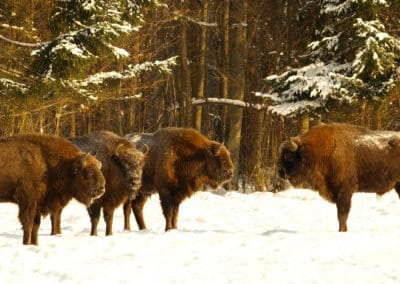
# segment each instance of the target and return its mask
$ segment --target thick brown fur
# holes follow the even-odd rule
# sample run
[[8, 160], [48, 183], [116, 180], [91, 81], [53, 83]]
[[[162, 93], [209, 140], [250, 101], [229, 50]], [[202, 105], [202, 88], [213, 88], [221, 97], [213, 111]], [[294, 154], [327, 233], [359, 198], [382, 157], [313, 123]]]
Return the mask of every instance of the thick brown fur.
[[125, 203], [124, 209], [125, 221], [125, 229], [130, 231], [129, 214], [132, 207], [139, 229], [145, 229], [146, 227], [143, 216], [143, 208], [149, 196], [154, 193], [158, 192], [163, 212], [166, 222], [165, 230], [177, 228], [177, 222], [180, 203], [197, 191], [201, 189], [203, 185], [208, 185], [215, 188], [232, 178], [233, 167], [229, 152], [224, 145], [215, 141], [211, 141], [199, 132], [193, 129], [187, 128], [163, 128], [152, 134], [143, 134], [138, 137], [131, 135], [125, 137], [136, 144], [138, 148], [144, 143], [150, 146], [148, 161], [144, 164], [142, 179], [142, 186], [139, 191], [139, 195], [131, 202]]
[[305, 184], [318, 192], [325, 199], [336, 204], [339, 224], [339, 231], [347, 231], [347, 220], [351, 205], [351, 199], [354, 192], [367, 192], [383, 194], [395, 188], [400, 195], [400, 154], [400, 133], [388, 131], [373, 131], [356, 125], [336, 123], [318, 125], [301, 137], [294, 137], [282, 143], [280, 148], [279, 171], [281, 178], [286, 178], [295, 186]]
[[[112, 227], [114, 210], [127, 201], [135, 198], [141, 185], [142, 168], [146, 159], [146, 154], [136, 149], [134, 145], [122, 137], [114, 133], [107, 131], [94, 131], [85, 136], [68, 139], [85, 152], [94, 154], [97, 159], [101, 161], [103, 174], [106, 180], [106, 189], [105, 194], [95, 201], [88, 209], [91, 222], [91, 235], [97, 235], [97, 230], [101, 209], [103, 209], [103, 216], [106, 223], [106, 235], [112, 235]], [[56, 234], [61, 233], [61, 227], [56, 228], [52, 228], [52, 234]], [[60, 218], [60, 216], [55, 216], [55, 218]]]
[[102, 164], [91, 155], [84, 154], [75, 146], [65, 139], [49, 135], [39, 134], [32, 134], [28, 135], [18, 135], [6, 138], [0, 139], [0, 191], [0, 202], [15, 202], [19, 208], [19, 217], [23, 230], [23, 244], [38, 244], [38, 231], [40, 224], [41, 216], [60, 211], [73, 198], [88, 206], [97, 198], [103, 194], [105, 189], [105, 179], [100, 169]]

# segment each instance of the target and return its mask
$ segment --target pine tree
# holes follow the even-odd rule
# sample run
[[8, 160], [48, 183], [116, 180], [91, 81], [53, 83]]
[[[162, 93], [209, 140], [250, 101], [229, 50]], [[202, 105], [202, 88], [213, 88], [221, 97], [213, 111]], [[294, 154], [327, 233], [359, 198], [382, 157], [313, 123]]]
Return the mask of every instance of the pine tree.
[[273, 101], [272, 111], [284, 115], [291, 115], [302, 113], [322, 112], [329, 109], [338, 103], [354, 103], [365, 99], [369, 101], [382, 101], [390, 92], [400, 74], [400, 38], [388, 32], [388, 28], [381, 19], [383, 9], [390, 9], [389, 5], [395, 5], [393, 1], [377, 0], [325, 0], [323, 1], [312, 1], [314, 5], [318, 5], [319, 14], [315, 23], [317, 27], [313, 36], [315, 40], [308, 45], [308, 53], [302, 57], [305, 63], [300, 67], [296, 68], [288, 67], [287, 71], [281, 74], [267, 77], [266, 82], [271, 87], [267, 94], [258, 94]]

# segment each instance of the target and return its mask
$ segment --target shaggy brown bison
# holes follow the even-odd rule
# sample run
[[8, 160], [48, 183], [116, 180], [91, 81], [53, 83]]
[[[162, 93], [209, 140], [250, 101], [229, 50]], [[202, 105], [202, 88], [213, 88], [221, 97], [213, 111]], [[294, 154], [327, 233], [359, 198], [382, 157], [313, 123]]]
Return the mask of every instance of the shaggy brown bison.
[[[136, 197], [138, 191], [141, 183], [142, 168], [147, 154], [137, 150], [134, 145], [115, 133], [107, 131], [96, 131], [85, 136], [68, 139], [79, 147], [82, 151], [95, 154], [96, 158], [101, 161], [103, 174], [106, 180], [106, 190], [103, 196], [98, 199], [87, 209], [91, 220], [91, 235], [97, 235], [97, 228], [100, 216], [101, 209], [103, 209], [103, 214], [106, 224], [106, 235], [112, 235], [112, 227], [114, 210], [123, 203]], [[56, 220], [52, 229], [52, 234], [57, 234], [61, 233], [60, 220], [61, 211], [52, 217]]]
[[396, 187], [396, 192], [400, 194], [400, 141], [400, 133], [388, 131], [374, 131], [358, 126], [347, 124], [332, 123], [319, 125], [311, 129], [304, 136], [291, 138], [280, 145], [279, 174], [281, 178], [288, 179], [295, 187], [304, 182], [319, 193], [325, 199], [336, 204], [340, 232], [347, 231], [347, 220], [351, 205], [352, 194], [356, 192], [371, 192], [381, 195]]
[[85, 154], [70, 142], [65, 139], [53, 136], [41, 134], [32, 134], [28, 135], [21, 135], [0, 139], [0, 194], [0, 202], [15, 202], [19, 208], [18, 216], [23, 228], [23, 244], [38, 244], [38, 232], [42, 215], [59, 211], [73, 198], [88, 206], [105, 192], [105, 179], [100, 169], [102, 164], [91, 155]]
[[132, 207], [139, 229], [147, 229], [143, 217], [143, 208], [150, 194], [158, 192], [161, 203], [162, 209], [166, 222], [165, 230], [177, 228], [177, 223], [179, 207], [180, 203], [197, 191], [205, 184], [215, 188], [228, 181], [232, 178], [232, 171], [233, 167], [229, 152], [225, 146], [215, 141], [211, 141], [194, 129], [182, 128], [164, 128], [152, 134], [143, 134], [138, 136], [132, 135], [127, 135], [126, 138], [136, 144], [138, 149], [144, 144], [149, 145], [149, 149], [148, 158], [143, 168], [142, 183], [138, 196], [131, 202], [125, 203], [124, 209], [125, 221], [125, 229], [130, 231], [129, 214]]

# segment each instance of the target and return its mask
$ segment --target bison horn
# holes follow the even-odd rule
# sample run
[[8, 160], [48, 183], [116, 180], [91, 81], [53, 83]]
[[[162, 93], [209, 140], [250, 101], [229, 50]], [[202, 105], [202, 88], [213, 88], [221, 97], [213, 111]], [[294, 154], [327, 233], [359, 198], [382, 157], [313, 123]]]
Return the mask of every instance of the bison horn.
[[143, 146], [143, 147], [142, 151], [144, 155], [147, 155], [149, 151], [149, 149], [150, 149], [148, 145], [144, 143]]
[[222, 149], [223, 144], [215, 141], [211, 141], [211, 146], [210, 144], [209, 149], [213, 156], [218, 156], [220, 153], [221, 147]]
[[290, 150], [294, 152], [297, 151], [298, 148], [300, 144], [300, 139], [301, 138], [297, 137], [292, 138], [291, 136], [290, 141]]
[[297, 151], [300, 144], [300, 138], [298, 137], [290, 137], [288, 141], [287, 141], [281, 146], [284, 148], [292, 152], [293, 152]]
[[218, 156], [219, 155], [222, 148], [224, 142], [220, 143], [216, 151], [215, 156]]
[[121, 148], [122, 146], [123, 148], [123, 144], [122, 143], [118, 145], [115, 151], [115, 155], [119, 156], [118, 155]]

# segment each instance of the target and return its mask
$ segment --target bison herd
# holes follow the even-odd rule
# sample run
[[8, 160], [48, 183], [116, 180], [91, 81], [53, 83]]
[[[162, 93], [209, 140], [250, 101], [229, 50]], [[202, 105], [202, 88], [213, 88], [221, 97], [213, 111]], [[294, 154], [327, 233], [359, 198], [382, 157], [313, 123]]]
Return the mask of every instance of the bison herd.
[[[12, 202], [18, 205], [18, 217], [22, 225], [23, 235], [23, 244], [38, 244], [38, 232], [42, 216], [51, 215], [51, 235], [61, 234], [61, 215], [63, 209], [72, 198], [86, 205], [91, 224], [91, 235], [96, 235], [101, 210], [106, 224], [106, 235], [112, 235], [113, 214], [116, 208], [123, 205], [125, 230], [130, 230], [130, 212], [134, 214], [139, 229], [146, 229], [143, 208], [150, 195], [158, 193], [165, 221], [165, 230], [177, 228], [179, 208], [182, 201], [201, 189], [206, 185], [216, 188], [232, 180], [233, 166], [228, 149], [221, 143], [209, 139], [193, 128], [162, 128], [153, 133], [129, 134], [123, 137], [108, 131], [96, 131], [80, 137], [64, 138], [43, 134], [16, 135], [0, 139], [0, 202]], [[373, 192], [380, 195], [394, 188], [400, 196], [400, 159], [395, 158], [400, 154], [400, 133], [390, 131], [375, 131], [349, 124], [333, 123], [318, 125], [302, 136], [292, 137], [282, 143], [279, 150], [278, 172], [280, 183], [286, 179], [293, 185], [314, 189], [325, 199], [336, 204], [340, 231], [347, 231], [347, 222], [353, 192]]]
[[23, 233], [23, 245], [38, 245], [38, 232], [42, 216], [51, 215], [51, 235], [61, 234], [61, 218], [62, 210], [73, 197], [86, 206], [91, 223], [91, 235], [97, 235], [97, 227], [100, 217], [101, 209], [106, 223], [106, 235], [111, 235], [114, 210], [123, 203], [125, 216], [125, 229], [130, 229], [129, 216], [131, 207], [140, 229], [145, 229], [142, 209], [148, 197], [154, 193], [158, 193], [166, 223], [166, 230], [177, 227], [178, 213], [181, 202], [206, 185], [216, 188], [232, 178], [233, 166], [229, 152], [223, 144], [210, 140], [194, 129], [178, 128], [165, 128], [153, 133], [142, 134], [137, 136], [129, 135], [125, 138], [108, 131], [96, 131], [82, 137], [64, 138], [42, 134], [17, 135], [0, 139], [0, 165], [3, 169], [0, 173], [0, 202], [12, 202], [18, 205], [18, 217], [22, 225]]

